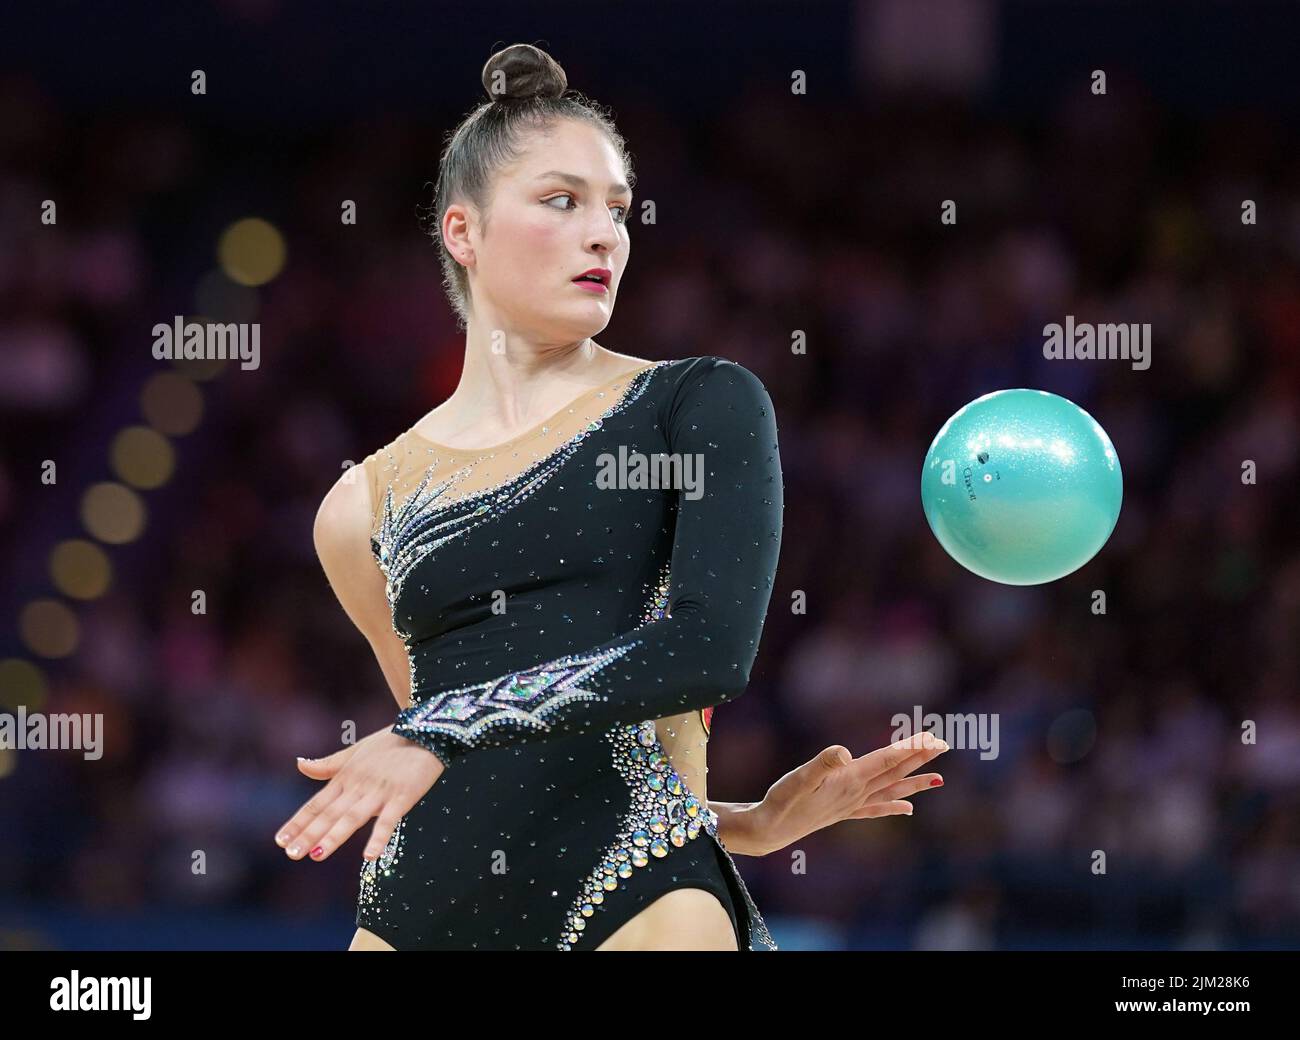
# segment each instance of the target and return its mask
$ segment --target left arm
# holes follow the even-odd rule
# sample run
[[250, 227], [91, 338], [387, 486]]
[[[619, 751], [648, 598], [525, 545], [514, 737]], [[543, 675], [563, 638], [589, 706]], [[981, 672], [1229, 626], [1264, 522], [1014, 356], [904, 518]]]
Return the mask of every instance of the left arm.
[[678, 491], [675, 535], [671, 559], [669, 616], [642, 624], [596, 646], [473, 684], [432, 693], [400, 713], [392, 731], [424, 747], [450, 768], [457, 759], [480, 749], [504, 747], [604, 729], [614, 724], [661, 718], [725, 703], [744, 692], [756, 656], [776, 570], [781, 538], [783, 490], [774, 414], [768, 393], [755, 375], [731, 362], [705, 357], [684, 379], [665, 418], [669, 454], [696, 457], [702, 464], [702, 494], [690, 498], [685, 489]]

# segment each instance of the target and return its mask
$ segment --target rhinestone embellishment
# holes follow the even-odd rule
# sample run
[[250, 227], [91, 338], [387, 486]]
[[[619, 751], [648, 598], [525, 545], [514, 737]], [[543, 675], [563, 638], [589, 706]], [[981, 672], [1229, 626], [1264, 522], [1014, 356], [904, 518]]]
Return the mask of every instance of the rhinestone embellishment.
[[495, 726], [510, 724], [548, 730], [547, 716], [557, 708], [574, 701], [601, 699], [605, 695], [580, 687], [581, 682], [641, 644], [638, 639], [594, 654], [570, 655], [501, 677], [434, 695], [401, 712], [395, 731], [403, 735], [422, 734], [440, 734], [470, 748], [480, 743], [486, 730]]
[[604, 902], [605, 894], [619, 888], [621, 880], [631, 877], [635, 869], [668, 855], [671, 847], [680, 847], [697, 838], [701, 831], [716, 836], [717, 814], [690, 792], [674, 769], [657, 738], [654, 719], [612, 728], [609, 733], [614, 745], [613, 762], [632, 790], [632, 806], [616, 839], [603, 853], [599, 864], [584, 881], [580, 893], [570, 908], [556, 949], [570, 951], [586, 927], [586, 922]]
[[363, 910], [376, 916], [381, 916], [383, 911], [383, 903], [380, 890], [380, 877], [388, 877], [401, 854], [404, 843], [404, 833], [405, 817], [397, 825], [385, 848], [377, 860], [365, 860], [361, 869], [359, 902]]
[[[617, 890], [619, 883], [655, 858], [665, 858], [672, 847], [681, 847], [703, 832], [714, 839], [743, 896], [751, 928], [771, 951], [777, 947], [729, 852], [717, 837], [718, 815], [689, 790], [671, 764], [671, 759], [659, 741], [654, 719], [613, 727], [605, 734], [613, 748], [612, 761], [632, 792], [632, 804], [613, 843], [602, 853], [598, 866], [582, 882], [580, 891], [569, 909], [556, 948], [561, 951], [571, 951], [586, 929], [586, 923], [605, 902], [605, 893]], [[649, 601], [638, 628], [670, 616], [671, 563], [663, 563], [651, 588]]]

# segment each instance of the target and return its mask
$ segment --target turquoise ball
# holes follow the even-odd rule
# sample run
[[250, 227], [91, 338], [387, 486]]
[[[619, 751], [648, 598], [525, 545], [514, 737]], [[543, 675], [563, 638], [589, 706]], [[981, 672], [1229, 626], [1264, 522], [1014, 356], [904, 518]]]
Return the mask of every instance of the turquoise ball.
[[936, 434], [924, 460], [920, 493], [926, 518], [938, 542], [958, 563], [983, 578], [1010, 585], [1034, 585], [1054, 581], [1082, 567], [1103, 548], [1117, 522], [1124, 493], [1120, 463], [1111, 439], [1091, 415], [1067, 399], [1038, 389], [1005, 389], [981, 396], [954, 413]]

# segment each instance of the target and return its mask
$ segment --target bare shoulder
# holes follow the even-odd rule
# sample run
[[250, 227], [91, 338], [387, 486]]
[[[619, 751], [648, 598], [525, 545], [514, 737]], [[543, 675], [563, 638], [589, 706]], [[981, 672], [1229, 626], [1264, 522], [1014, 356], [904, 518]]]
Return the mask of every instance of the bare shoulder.
[[343, 558], [364, 558], [368, 552], [372, 517], [371, 493], [364, 464], [357, 464], [344, 471], [323, 498], [315, 518], [313, 535], [318, 554], [327, 567], [331, 561]]

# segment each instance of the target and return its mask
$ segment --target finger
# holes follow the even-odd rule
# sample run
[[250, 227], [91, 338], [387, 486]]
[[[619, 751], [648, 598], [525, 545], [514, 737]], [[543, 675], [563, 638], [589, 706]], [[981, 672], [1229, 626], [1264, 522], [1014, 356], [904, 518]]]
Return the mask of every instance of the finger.
[[297, 760], [298, 769], [306, 775], [314, 779], [328, 779], [335, 775], [350, 756], [355, 745], [354, 745], [319, 759], [301, 758]]
[[869, 803], [849, 815], [849, 819], [864, 819], [895, 815], [912, 816], [913, 807], [911, 803], [906, 801], [896, 800]]
[[950, 749], [946, 741], [927, 731], [923, 730], [904, 738], [895, 741], [881, 749], [889, 765], [896, 765], [914, 753], [941, 753]]
[[914, 756], [899, 765], [880, 774], [870, 780], [867, 785], [869, 793], [872, 797], [880, 798], [882, 790], [904, 779], [915, 770], [925, 765], [932, 759], [942, 752], [935, 750], [917, 752]]
[[800, 774], [800, 779], [815, 785], [821, 783], [827, 773], [834, 772], [851, 764], [854, 759], [850, 751], [842, 745], [833, 745], [822, 750], [819, 754], [795, 771]]
[[841, 745], [833, 745], [825, 749], [813, 758], [792, 770], [790, 777], [800, 790], [812, 791], [822, 784], [828, 774], [844, 767], [853, 762], [851, 753]]
[[908, 777], [893, 784], [873, 795], [873, 799], [886, 801], [903, 798], [937, 787], [942, 787], [944, 782], [940, 774], [934, 773], [930, 773], [912, 777]]
[[290, 858], [297, 860], [309, 855], [320, 843], [321, 839], [333, 828], [339, 819], [352, 809], [360, 796], [345, 792], [312, 820], [293, 841], [286, 851]]
[[[937, 746], [912, 749], [912, 744], [921, 740], [919, 735], [863, 755], [853, 760], [850, 767], [852, 780], [869, 791], [875, 791], [920, 767], [946, 749]], [[894, 753], [895, 764], [891, 767], [890, 760], [883, 753], [893, 748], [901, 748], [901, 759], [899, 751]]]
[[823, 750], [817, 757], [818, 761], [827, 769], [832, 770], [848, 765], [852, 762], [852, 754], [847, 748], [841, 745], [834, 745]]
[[277, 832], [275, 840], [280, 847], [288, 849], [318, 814], [328, 808], [340, 794], [342, 786], [332, 780], [308, 800], [288, 822]]
[[373, 801], [359, 800], [351, 805], [346, 812], [339, 816], [327, 832], [313, 844], [310, 855], [315, 862], [322, 862], [347, 841], [358, 830], [379, 813], [381, 807], [377, 800]]
[[870, 753], [864, 759], [869, 761], [875, 776], [887, 783], [897, 779], [949, 749], [948, 744], [926, 732], [921, 732]]
[[[878, 792], [941, 753], [939, 748], [911, 751], [896, 768], [882, 770], [882, 752], [889, 749], [879, 749], [853, 760], [847, 768], [845, 775], [851, 786], [862, 794], [864, 799], [879, 798]], [[803, 793], [815, 793], [830, 771], [818, 767], [815, 772], [811, 771], [814, 762], [802, 768], [811, 770], [802, 777]]]
[[377, 860], [385, 850], [403, 816], [390, 804], [379, 816], [363, 854], [363, 858], [369, 860]]

